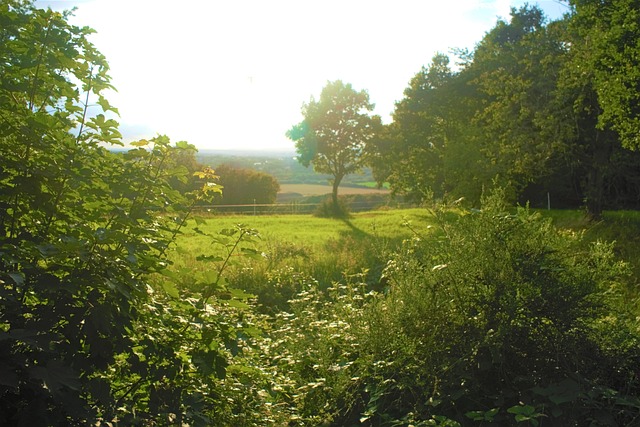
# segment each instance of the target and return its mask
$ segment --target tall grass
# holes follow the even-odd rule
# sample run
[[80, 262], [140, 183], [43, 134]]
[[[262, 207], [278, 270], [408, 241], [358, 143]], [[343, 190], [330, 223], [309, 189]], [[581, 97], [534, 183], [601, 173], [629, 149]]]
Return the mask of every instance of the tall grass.
[[[540, 210], [541, 215], [551, 218], [555, 226], [559, 228], [584, 233], [584, 242], [589, 244], [599, 240], [613, 243], [615, 255], [628, 263], [632, 271], [637, 285], [640, 274], [640, 212], [624, 210], [616, 211], [605, 211], [601, 220], [592, 222], [588, 221], [583, 211], [577, 210]], [[632, 289], [632, 293], [636, 294], [640, 291]]]
[[380, 277], [390, 253], [400, 247], [402, 241], [412, 235], [410, 224], [425, 226], [429, 223], [431, 216], [426, 209], [405, 209], [401, 210], [385, 210], [354, 214], [348, 219], [319, 218], [309, 215], [284, 215], [262, 216], [240, 215], [200, 218], [178, 238], [177, 245], [170, 258], [176, 270], [183, 268], [198, 269], [212, 268], [211, 264], [202, 264], [197, 261], [197, 257], [210, 256], [226, 257], [226, 248], [210, 237], [239, 223], [260, 231], [260, 238], [251, 244], [251, 248], [262, 254], [261, 258], [243, 257], [242, 251], [236, 251], [225, 275], [232, 286], [257, 295], [261, 306], [268, 311], [288, 308], [288, 301], [310, 281], [316, 282], [323, 289], [354, 274], [364, 274], [367, 283], [374, 289], [381, 289]]
[[[366, 282], [375, 289], [384, 285], [379, 282], [381, 270], [385, 267], [389, 254], [398, 248], [403, 240], [412, 236], [411, 228], [423, 228], [433, 222], [433, 215], [426, 209], [379, 210], [352, 214], [347, 220], [320, 218], [309, 215], [249, 215], [205, 216], [198, 218], [198, 224], [192, 223], [179, 238], [170, 259], [178, 270], [182, 267], [201, 269], [211, 268], [210, 264], [203, 264], [196, 261], [197, 256], [225, 256], [225, 249], [208, 236], [241, 224], [257, 229], [261, 238], [251, 246], [264, 255], [261, 259], [244, 258], [240, 252], [236, 253], [227, 274], [233, 285], [261, 296], [261, 303], [283, 305], [287, 298], [299, 290], [305, 280], [315, 280], [324, 288], [352, 274], [365, 272]], [[587, 245], [599, 240], [614, 243], [614, 253], [629, 264], [636, 280], [630, 281], [629, 298], [635, 298], [640, 292], [637, 288], [640, 275], [640, 212], [630, 211], [606, 212], [600, 222], [588, 222], [582, 210], [539, 210], [540, 215], [551, 218], [555, 227], [584, 234], [583, 242]]]

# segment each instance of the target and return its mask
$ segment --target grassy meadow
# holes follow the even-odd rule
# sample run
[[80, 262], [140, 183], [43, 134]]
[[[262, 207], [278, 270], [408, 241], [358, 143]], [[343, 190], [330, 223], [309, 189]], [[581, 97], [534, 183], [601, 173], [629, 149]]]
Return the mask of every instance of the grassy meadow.
[[[391, 254], [399, 250], [403, 241], [412, 237], [423, 237], [435, 220], [432, 212], [424, 208], [388, 209], [354, 213], [347, 219], [321, 218], [306, 214], [296, 215], [241, 215], [199, 216], [179, 237], [169, 257], [177, 270], [206, 272], [224, 267], [224, 276], [231, 286], [258, 296], [260, 305], [282, 308], [287, 305], [286, 301], [302, 290], [302, 283], [310, 280], [319, 283], [323, 289], [335, 282], [347, 281], [354, 275], [361, 277], [375, 290], [381, 286], [380, 277]], [[640, 278], [640, 215], [636, 212], [625, 211], [607, 212], [601, 222], [588, 222], [581, 210], [538, 210], [542, 216], [550, 218], [555, 226], [568, 232], [583, 233], [585, 245], [598, 241], [613, 242], [616, 256], [628, 263], [634, 276]], [[220, 239], [220, 233], [240, 229], [250, 230], [251, 236], [247, 235], [233, 248], [240, 233]], [[636, 295], [636, 289], [629, 289], [632, 294]], [[184, 284], [188, 287], [188, 276]]]
[[[380, 210], [353, 214], [347, 219], [320, 218], [310, 215], [270, 215], [266, 216], [238, 215], [198, 217], [179, 237], [169, 257], [178, 273], [181, 269], [202, 272], [224, 266], [226, 279], [232, 286], [257, 295], [261, 305], [266, 306], [274, 305], [281, 308], [286, 305], [286, 301], [302, 290], [302, 283], [311, 280], [326, 288], [333, 282], [344, 280], [353, 275], [364, 275], [367, 282], [376, 288], [389, 254], [399, 248], [403, 240], [426, 230], [433, 216], [425, 209]], [[242, 240], [225, 263], [240, 233], [230, 236], [221, 236], [239, 228], [251, 230]], [[198, 260], [216, 258], [213, 264]], [[185, 277], [184, 285], [188, 286], [189, 277]]]

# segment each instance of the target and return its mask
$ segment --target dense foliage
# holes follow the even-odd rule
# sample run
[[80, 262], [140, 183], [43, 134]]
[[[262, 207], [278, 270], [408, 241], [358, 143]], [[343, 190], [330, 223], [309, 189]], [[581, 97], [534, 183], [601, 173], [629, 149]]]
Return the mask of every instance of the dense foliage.
[[[101, 94], [110, 87], [107, 62], [86, 39], [91, 30], [70, 25], [65, 14], [37, 9], [25, 1], [8, 1], [0, 5], [0, 47], [3, 59], [0, 63], [0, 371], [0, 424], [22, 426], [79, 425], [143, 424], [242, 425], [231, 420], [239, 404], [227, 401], [235, 394], [240, 402], [252, 400], [241, 392], [234, 377], [227, 374], [242, 323], [230, 322], [239, 311], [228, 303], [211, 305], [218, 292], [229, 292], [222, 279], [191, 277], [192, 289], [177, 293], [165, 255], [196, 202], [219, 191], [212, 170], [199, 171], [200, 190], [184, 195], [173, 186], [189, 181], [188, 168], [177, 159], [193, 157], [194, 147], [184, 142], [172, 145], [166, 136], [138, 142], [127, 153], [114, 153], [103, 147], [120, 141], [116, 121], [106, 114], [118, 113]], [[251, 234], [232, 230], [221, 237], [238, 242]], [[159, 273], [167, 277], [161, 280], [151, 278]], [[243, 418], [252, 413], [249, 409], [241, 411]]]
[[523, 208], [511, 214], [501, 202], [503, 195], [484, 200], [482, 210], [466, 212], [437, 211], [438, 225], [430, 229], [413, 228], [416, 236], [391, 258], [383, 275], [388, 288], [377, 294], [358, 275], [323, 292], [313, 283], [293, 301], [291, 313], [282, 313], [272, 349], [277, 368], [294, 381], [288, 400], [308, 424], [397, 426], [414, 425], [478, 425], [492, 421], [504, 426], [527, 420], [532, 425], [631, 425], [639, 419], [638, 381], [635, 370], [640, 357], [637, 329], [632, 314], [624, 309], [619, 292], [628, 275], [625, 265], [614, 260], [611, 246], [603, 243], [582, 245], [580, 235], [560, 232], [539, 216]]
[[603, 2], [571, 1], [565, 18], [549, 23], [535, 5], [512, 10], [510, 21], [500, 21], [484, 37], [472, 52], [455, 52], [461, 62], [454, 72], [446, 55], [439, 54], [413, 78], [396, 108], [392, 121], [370, 146], [375, 173], [379, 181], [388, 181], [396, 192], [422, 198], [429, 194], [463, 197], [477, 205], [483, 189], [497, 185], [508, 189], [512, 200], [530, 201], [540, 207], [550, 201], [555, 207], [584, 206], [593, 217], [598, 217], [604, 208], [638, 208], [640, 157], [637, 150], [638, 103], [638, 5], [633, 1], [612, 0]]

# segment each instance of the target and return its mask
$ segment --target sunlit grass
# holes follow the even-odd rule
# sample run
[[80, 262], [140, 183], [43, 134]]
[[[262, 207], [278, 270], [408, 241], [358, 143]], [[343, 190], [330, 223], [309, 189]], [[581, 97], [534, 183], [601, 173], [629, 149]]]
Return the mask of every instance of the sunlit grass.
[[[378, 281], [391, 253], [399, 248], [403, 240], [412, 236], [415, 231], [423, 235], [434, 219], [427, 209], [379, 210], [352, 214], [348, 220], [320, 218], [309, 215], [249, 215], [210, 216], [199, 222], [191, 221], [183, 231], [169, 255], [175, 269], [198, 271], [217, 269], [221, 263], [204, 263], [197, 260], [200, 255], [227, 257], [229, 248], [214, 241], [221, 230], [234, 228], [238, 224], [257, 230], [260, 238], [240, 244], [262, 253], [261, 257], [244, 257], [240, 250], [234, 253], [224, 274], [231, 286], [259, 295], [264, 305], [280, 305], [304, 286], [305, 281], [316, 281], [324, 288], [337, 281], [344, 281], [346, 276], [364, 272], [367, 282], [374, 288], [382, 286]], [[539, 211], [543, 216], [552, 218], [554, 225], [559, 228], [584, 232], [586, 244], [598, 240], [610, 242], [615, 241], [616, 255], [629, 263], [636, 278], [640, 276], [640, 213], [627, 211], [606, 212], [601, 222], [586, 221], [583, 211], [574, 210]], [[188, 286], [191, 277], [185, 277], [183, 285]]]
[[[230, 258], [230, 266], [224, 271], [230, 285], [259, 295], [265, 305], [282, 304], [303, 286], [305, 281], [315, 280], [323, 287], [329, 287], [332, 282], [343, 280], [346, 275], [361, 273], [366, 270], [365, 276], [374, 288], [377, 284], [390, 252], [397, 249], [404, 239], [411, 237], [414, 230], [425, 230], [432, 218], [426, 209], [403, 209], [399, 210], [381, 210], [354, 214], [347, 220], [320, 218], [309, 215], [271, 215], [267, 216], [249, 215], [212, 216], [189, 223], [177, 240], [176, 245], [169, 254], [174, 270], [189, 269], [193, 272], [219, 268], [221, 263], [203, 263], [196, 260], [200, 255], [227, 257], [229, 247], [216, 242], [215, 238], [222, 230], [231, 229], [239, 224], [259, 231], [259, 237], [251, 242], [243, 242], [240, 246], [249, 247], [262, 253], [262, 257], [244, 257], [238, 249]], [[183, 285], [189, 286], [190, 277], [185, 277]]]
[[[214, 234], [239, 224], [258, 230], [262, 238], [262, 245], [266, 247], [275, 241], [307, 246], [316, 249], [322, 249], [329, 241], [339, 239], [349, 235], [358, 236], [363, 238], [367, 236], [392, 239], [405, 238], [411, 234], [410, 230], [402, 224], [408, 221], [426, 226], [430, 216], [426, 209], [415, 209], [383, 210], [351, 214], [353, 215], [347, 220], [320, 218], [309, 215], [245, 215], [211, 216], [205, 219], [206, 223], [198, 226], [203, 232]], [[191, 222], [189, 226], [178, 239], [177, 245], [188, 252], [199, 253], [210, 253], [214, 249], [210, 240], [194, 231], [195, 222]]]
[[614, 250], [617, 256], [622, 260], [629, 263], [637, 282], [640, 277], [640, 212], [627, 210], [611, 211], [605, 211], [601, 220], [597, 221], [589, 221], [582, 210], [540, 210], [543, 216], [551, 218], [555, 227], [584, 232], [584, 236], [587, 243], [597, 241], [614, 242]]

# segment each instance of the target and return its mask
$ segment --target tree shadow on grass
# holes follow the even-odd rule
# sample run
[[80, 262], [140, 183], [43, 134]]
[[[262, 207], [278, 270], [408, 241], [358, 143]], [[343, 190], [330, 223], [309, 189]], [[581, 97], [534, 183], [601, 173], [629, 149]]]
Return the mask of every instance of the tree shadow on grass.
[[343, 223], [349, 227], [350, 231], [349, 233], [340, 233], [347, 236], [355, 238], [359, 240], [364, 239], [370, 237], [374, 237], [370, 234], [357, 227], [351, 222], [349, 218], [339, 218]]

